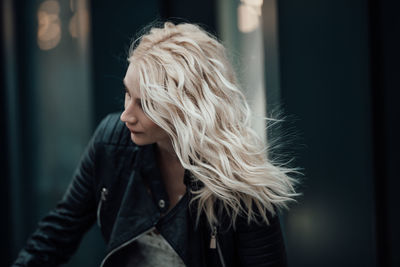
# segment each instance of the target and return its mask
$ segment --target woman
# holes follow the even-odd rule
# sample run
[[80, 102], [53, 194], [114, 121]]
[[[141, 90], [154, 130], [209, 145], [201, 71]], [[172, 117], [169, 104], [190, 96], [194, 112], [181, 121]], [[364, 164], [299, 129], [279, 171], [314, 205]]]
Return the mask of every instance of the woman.
[[14, 266], [56, 266], [67, 261], [77, 247], [83, 235], [96, 219], [109, 248], [101, 266], [286, 266], [285, 252], [278, 217], [275, 212], [286, 205], [296, 194], [293, 188], [294, 180], [287, 175], [293, 170], [274, 165], [266, 158], [264, 144], [250, 127], [250, 110], [239, 88], [232, 68], [226, 57], [224, 47], [213, 37], [197, 26], [185, 23], [176, 25], [167, 22], [160, 28], [153, 28], [132, 45], [128, 60], [130, 64], [124, 79], [125, 93], [125, 108], [122, 114], [112, 114], [106, 117], [98, 127], [89, 144], [69, 188], [55, 209], [41, 221], [38, 228], [19, 255]]

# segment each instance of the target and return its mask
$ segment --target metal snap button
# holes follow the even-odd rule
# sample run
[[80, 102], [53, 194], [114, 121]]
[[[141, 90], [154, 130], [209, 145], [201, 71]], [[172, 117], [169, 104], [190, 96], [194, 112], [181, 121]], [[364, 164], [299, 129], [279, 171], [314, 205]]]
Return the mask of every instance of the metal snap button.
[[159, 200], [158, 204], [160, 208], [164, 208], [165, 206], [165, 202], [162, 198], [161, 200]]

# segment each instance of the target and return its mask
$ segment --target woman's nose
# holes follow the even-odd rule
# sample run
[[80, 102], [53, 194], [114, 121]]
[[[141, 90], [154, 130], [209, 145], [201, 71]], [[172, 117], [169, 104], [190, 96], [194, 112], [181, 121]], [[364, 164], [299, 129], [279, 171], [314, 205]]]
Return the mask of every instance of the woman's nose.
[[120, 117], [121, 121], [130, 124], [135, 124], [137, 122], [137, 118], [135, 114], [134, 113], [133, 108], [131, 106], [133, 105], [128, 105], [124, 110], [121, 115]]

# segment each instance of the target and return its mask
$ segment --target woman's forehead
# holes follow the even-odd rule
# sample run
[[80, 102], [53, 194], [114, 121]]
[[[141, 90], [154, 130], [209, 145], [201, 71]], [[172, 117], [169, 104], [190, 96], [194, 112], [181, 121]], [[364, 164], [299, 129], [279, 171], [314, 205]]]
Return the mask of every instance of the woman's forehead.
[[129, 83], [136, 82], [136, 80], [139, 80], [139, 74], [138, 67], [131, 63], [130, 63], [127, 69], [125, 76], [124, 81], [129, 84]]
[[134, 67], [132, 63], [128, 66], [128, 68], [126, 74], [124, 78], [123, 82], [127, 89], [131, 92], [136, 91], [138, 94], [140, 88], [139, 71]]

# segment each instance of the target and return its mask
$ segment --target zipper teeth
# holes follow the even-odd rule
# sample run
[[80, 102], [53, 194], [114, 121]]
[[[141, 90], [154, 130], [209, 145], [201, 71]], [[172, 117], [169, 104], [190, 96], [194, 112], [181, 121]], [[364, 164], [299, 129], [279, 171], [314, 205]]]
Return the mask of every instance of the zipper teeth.
[[102, 227], [101, 225], [101, 221], [100, 214], [101, 208], [103, 201], [101, 198], [97, 209], [97, 223], [100, 228]]
[[219, 257], [220, 257], [221, 263], [223, 267], [227, 266], [225, 264], [225, 263], [222, 253], [222, 252], [217, 239], [216, 240], [216, 245]]
[[224, 267], [226, 266], [225, 263], [222, 253], [221, 248], [220, 248], [217, 236], [217, 226], [214, 225], [212, 232], [212, 237], [215, 238], [216, 245], [217, 251], [218, 254], [222, 265]]
[[104, 267], [103, 266], [108, 258], [118, 250], [119, 250], [124, 247], [128, 245], [142, 236], [155, 229], [157, 228], [154, 226], [152, 226], [152, 227], [144, 232], [129, 240], [125, 242], [119, 246], [108, 253], [103, 260], [100, 266], [100, 267]]
[[100, 199], [97, 209], [97, 223], [100, 228], [101, 228], [101, 220], [100, 216], [102, 204], [106, 199], [106, 195], [107, 197], [108, 192], [107, 188], [103, 187], [101, 191]]

